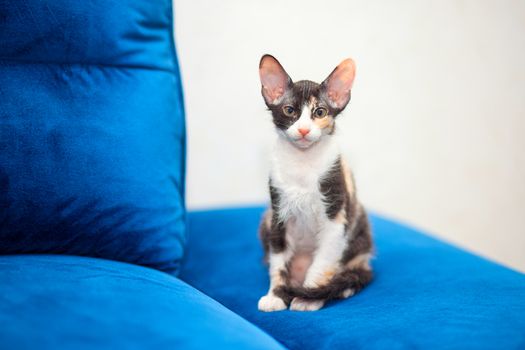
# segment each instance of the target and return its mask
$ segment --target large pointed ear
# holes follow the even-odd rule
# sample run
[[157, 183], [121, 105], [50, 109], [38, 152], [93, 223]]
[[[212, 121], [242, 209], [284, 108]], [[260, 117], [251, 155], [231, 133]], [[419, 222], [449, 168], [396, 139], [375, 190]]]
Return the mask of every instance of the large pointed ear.
[[276, 58], [267, 54], [261, 57], [259, 68], [259, 73], [262, 86], [262, 94], [267, 104], [272, 105], [278, 104], [288, 88], [289, 88], [293, 82]]
[[335, 108], [342, 109], [346, 106], [350, 99], [350, 93], [355, 75], [355, 62], [349, 58], [344, 60], [343, 60], [325, 80], [322, 84], [322, 86], [330, 103]]

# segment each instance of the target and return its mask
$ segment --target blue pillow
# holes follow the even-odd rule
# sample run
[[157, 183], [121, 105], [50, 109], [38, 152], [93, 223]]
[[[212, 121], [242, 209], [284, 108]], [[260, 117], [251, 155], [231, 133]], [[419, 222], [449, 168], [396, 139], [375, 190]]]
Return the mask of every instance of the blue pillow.
[[172, 32], [172, 6], [169, 0], [74, 1], [8, 0], [0, 3], [0, 254], [43, 253], [68, 254], [106, 258], [144, 265], [172, 273], [177, 272], [185, 240], [184, 178], [185, 156], [185, 129], [181, 85]]

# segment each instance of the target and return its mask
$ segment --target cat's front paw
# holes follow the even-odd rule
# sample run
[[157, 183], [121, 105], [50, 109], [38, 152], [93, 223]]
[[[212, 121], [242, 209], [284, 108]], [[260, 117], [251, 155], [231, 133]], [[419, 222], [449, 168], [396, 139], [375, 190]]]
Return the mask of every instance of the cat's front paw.
[[308, 300], [296, 297], [292, 300], [292, 301], [290, 305], [290, 310], [297, 311], [316, 311], [320, 309], [324, 306], [324, 301], [322, 300]]
[[264, 296], [259, 299], [258, 305], [258, 309], [261, 311], [265, 312], [278, 311], [283, 310], [287, 308], [287, 306], [281, 298], [269, 294]]

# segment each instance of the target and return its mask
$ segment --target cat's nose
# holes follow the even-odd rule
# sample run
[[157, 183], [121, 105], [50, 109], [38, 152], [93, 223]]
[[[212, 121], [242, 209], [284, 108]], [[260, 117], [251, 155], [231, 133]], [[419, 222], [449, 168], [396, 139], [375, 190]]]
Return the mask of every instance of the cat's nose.
[[310, 129], [306, 128], [299, 128], [298, 131], [303, 137], [307, 135], [310, 131]]

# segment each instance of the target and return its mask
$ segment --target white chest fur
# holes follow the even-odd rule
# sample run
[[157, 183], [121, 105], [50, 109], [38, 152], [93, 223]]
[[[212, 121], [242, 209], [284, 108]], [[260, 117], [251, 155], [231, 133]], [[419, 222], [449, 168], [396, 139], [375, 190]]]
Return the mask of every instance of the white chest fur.
[[271, 174], [272, 184], [279, 189], [280, 196], [279, 209], [279, 216], [282, 221], [287, 223], [287, 237], [291, 245], [297, 250], [314, 250], [316, 242], [316, 234], [321, 230], [328, 220], [325, 213], [325, 208], [319, 184], [322, 178], [332, 166], [340, 154], [335, 137], [331, 136], [305, 150], [297, 148], [281, 137], [278, 137], [273, 154], [271, 166]]

